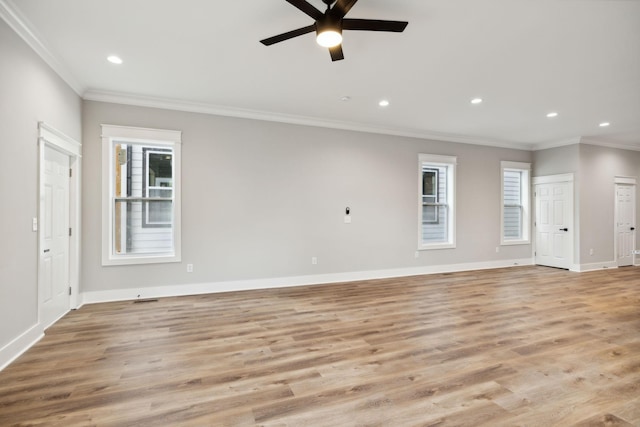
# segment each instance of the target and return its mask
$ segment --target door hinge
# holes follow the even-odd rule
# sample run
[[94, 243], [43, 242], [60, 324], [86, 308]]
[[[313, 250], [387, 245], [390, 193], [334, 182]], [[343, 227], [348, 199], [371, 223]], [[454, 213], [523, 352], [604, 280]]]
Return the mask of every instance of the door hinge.
[[69, 285], [69, 295], [72, 295], [72, 289]]
[[72, 229], [73, 228], [69, 227], [69, 235], [71, 238], [72, 234]]
[[72, 175], [72, 170], [70, 167], [69, 172], [69, 176], [71, 179]]

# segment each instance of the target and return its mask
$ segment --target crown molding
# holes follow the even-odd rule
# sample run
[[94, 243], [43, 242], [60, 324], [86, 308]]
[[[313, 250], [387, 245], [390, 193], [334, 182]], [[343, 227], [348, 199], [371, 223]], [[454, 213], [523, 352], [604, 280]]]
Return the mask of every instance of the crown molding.
[[616, 142], [599, 139], [592, 139], [582, 137], [580, 143], [582, 144], [599, 146], [618, 149], [633, 151], [640, 151], [640, 145], [633, 145]]
[[579, 144], [581, 141], [581, 137], [572, 137], [572, 138], [554, 141], [544, 142], [542, 143], [532, 144], [532, 151], [538, 151], [548, 149], [561, 147], [566, 146]]
[[78, 81], [72, 73], [55, 57], [36, 32], [25, 17], [20, 13], [11, 0], [0, 0], [0, 18], [6, 22], [12, 30], [18, 34], [40, 57], [61, 78], [80, 96], [81, 96], [85, 89]]
[[326, 128], [405, 137], [495, 147], [531, 151], [533, 145], [526, 143], [517, 143], [484, 139], [480, 138], [418, 130], [381, 127], [358, 123], [323, 119], [305, 116], [285, 114], [209, 104], [114, 92], [95, 90], [88, 90], [82, 95], [85, 100], [171, 110], [257, 120]]
[[532, 151], [538, 151], [547, 149], [579, 144], [599, 146], [632, 151], [640, 151], [640, 145], [625, 144], [604, 139], [598, 139], [586, 137], [575, 137], [569, 139], [536, 144], [533, 145]]

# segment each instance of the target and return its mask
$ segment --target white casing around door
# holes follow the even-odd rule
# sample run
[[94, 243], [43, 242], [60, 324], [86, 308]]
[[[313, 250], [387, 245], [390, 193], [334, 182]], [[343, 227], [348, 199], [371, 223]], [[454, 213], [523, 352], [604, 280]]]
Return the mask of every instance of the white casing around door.
[[616, 262], [618, 267], [629, 266], [633, 265], [634, 261], [635, 239], [635, 186], [626, 184], [616, 184], [616, 191], [615, 220], [616, 228], [615, 233], [616, 247]]

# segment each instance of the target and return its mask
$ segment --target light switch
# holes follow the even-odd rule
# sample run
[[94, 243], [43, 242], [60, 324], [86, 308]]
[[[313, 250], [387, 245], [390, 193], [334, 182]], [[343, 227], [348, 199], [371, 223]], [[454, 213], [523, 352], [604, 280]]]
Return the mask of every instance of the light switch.
[[33, 219], [32, 217], [32, 231], [36, 232], [38, 229], [38, 219], [34, 217]]

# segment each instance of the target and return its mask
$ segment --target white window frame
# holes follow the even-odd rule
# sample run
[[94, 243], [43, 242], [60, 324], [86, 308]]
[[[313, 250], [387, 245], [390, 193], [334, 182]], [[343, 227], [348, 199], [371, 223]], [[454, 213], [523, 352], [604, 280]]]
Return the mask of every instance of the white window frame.
[[[102, 124], [102, 131], [102, 266], [181, 262], [181, 131], [152, 129]], [[112, 176], [114, 156], [113, 151], [116, 142], [127, 144], [148, 144], [154, 146], [165, 146], [173, 149], [173, 215], [174, 221], [172, 229], [173, 251], [155, 254], [115, 254], [113, 248], [113, 214], [114, 208], [113, 197], [113, 184], [114, 180]]]
[[[530, 195], [531, 177], [531, 163], [507, 161], [501, 161], [501, 188], [500, 197], [501, 201], [500, 206], [500, 244], [505, 246], [512, 245], [517, 245], [530, 244], [531, 240], [531, 199]], [[521, 173], [522, 229], [522, 235], [520, 239], [505, 239], [504, 226], [504, 209], [505, 205], [504, 194], [504, 185], [505, 171], [516, 171]]]
[[[456, 247], [456, 225], [455, 221], [456, 215], [456, 173], [457, 157], [453, 156], [449, 156], [426, 154], [419, 154], [418, 173], [418, 250], [448, 249]], [[422, 191], [423, 179], [422, 175], [423, 167], [425, 163], [429, 165], [433, 165], [437, 167], [447, 167], [447, 173], [446, 179], [447, 187], [447, 236], [448, 238], [446, 242], [427, 243], [423, 242], [423, 226]]]

